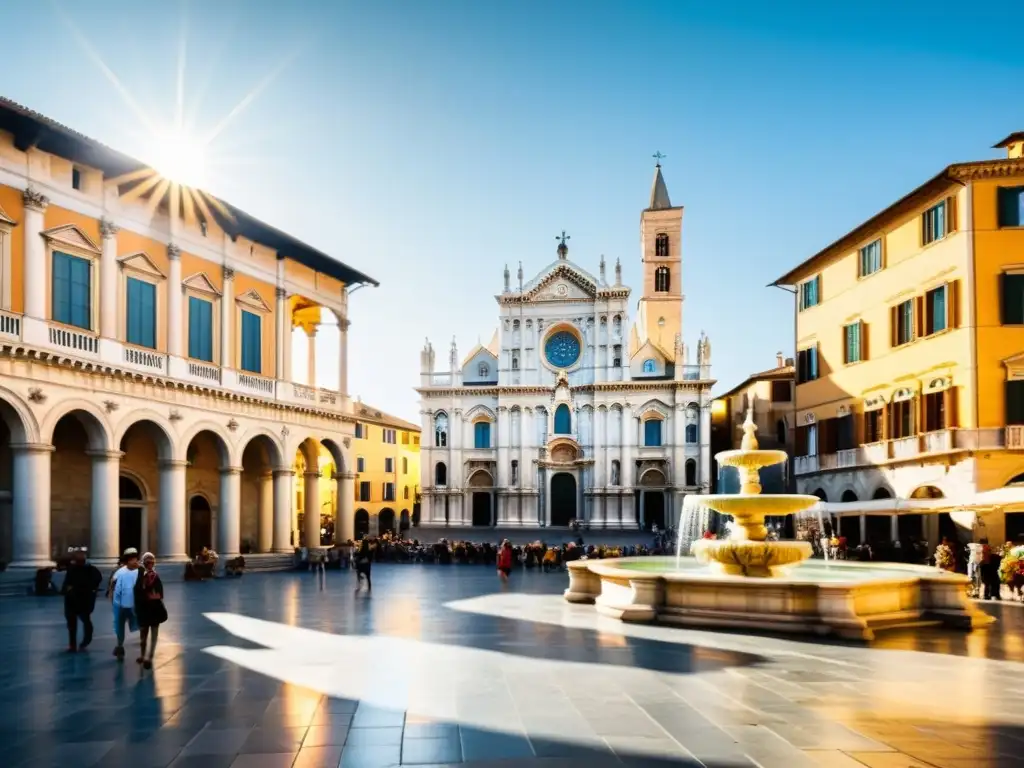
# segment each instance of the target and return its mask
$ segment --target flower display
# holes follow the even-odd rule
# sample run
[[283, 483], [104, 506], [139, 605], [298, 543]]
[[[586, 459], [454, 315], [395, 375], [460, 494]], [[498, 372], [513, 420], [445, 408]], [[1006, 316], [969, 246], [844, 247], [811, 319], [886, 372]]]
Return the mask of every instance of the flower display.
[[1000, 580], [1005, 583], [1016, 589], [1020, 589], [1024, 584], [1024, 546], [1017, 546], [1006, 551], [1001, 561], [999, 569]]
[[935, 565], [942, 570], [953, 570], [955, 566], [955, 559], [951, 547], [944, 543], [937, 546], [934, 555]]

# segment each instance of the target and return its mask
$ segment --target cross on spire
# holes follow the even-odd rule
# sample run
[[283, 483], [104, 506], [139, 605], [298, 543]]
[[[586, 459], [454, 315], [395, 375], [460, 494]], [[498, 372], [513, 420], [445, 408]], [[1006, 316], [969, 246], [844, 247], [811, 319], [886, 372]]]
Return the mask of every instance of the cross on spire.
[[656, 159], [656, 167], [660, 167], [660, 163], [661, 159], [664, 159], [668, 156], [658, 151], [657, 151], [651, 156]]
[[559, 240], [561, 245], [565, 247], [567, 239], [571, 239], [571, 236], [567, 235], [565, 230], [562, 230], [561, 235], [556, 235], [556, 240]]

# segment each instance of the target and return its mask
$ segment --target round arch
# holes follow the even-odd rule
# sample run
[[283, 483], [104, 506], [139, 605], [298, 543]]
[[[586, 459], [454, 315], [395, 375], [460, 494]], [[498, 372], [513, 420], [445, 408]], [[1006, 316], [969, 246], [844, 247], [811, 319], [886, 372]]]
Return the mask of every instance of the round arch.
[[645, 420], [648, 418], [656, 418], [664, 420], [668, 419], [670, 415], [670, 411], [669, 406], [657, 399], [650, 399], [639, 410], [635, 416], [641, 420]]
[[914, 499], [938, 499], [945, 498], [944, 494], [941, 489], [933, 485], [925, 485], [917, 488], [910, 494], [909, 498]]
[[387, 532], [395, 533], [395, 514], [393, 509], [386, 507], [381, 509], [378, 515], [378, 534], [381, 535]]
[[328, 437], [319, 439], [322, 447], [327, 450], [331, 457], [338, 475], [348, 472], [349, 463], [344, 449], [335, 439]]
[[659, 469], [655, 467], [650, 467], [643, 472], [639, 480], [640, 486], [657, 487], [661, 487], [667, 485], [667, 481], [664, 473]]
[[41, 443], [41, 430], [32, 412], [17, 394], [6, 388], [0, 387], [0, 417], [6, 423], [11, 436], [12, 443]]
[[819, 498], [823, 502], [828, 502], [828, 498], [826, 493], [823, 489], [819, 487], [811, 494]]
[[484, 488], [490, 488], [495, 484], [492, 475], [487, 470], [481, 469], [477, 469], [469, 478], [467, 484], [469, 487]]
[[859, 501], [858, 497], [855, 491], [849, 488], [844, 490], [841, 496], [841, 503], [848, 503], [855, 502]]
[[69, 401], [61, 402], [60, 406], [48, 412], [42, 425], [41, 436], [45, 442], [52, 444], [57, 424], [63, 419], [68, 416], [75, 418], [85, 430], [88, 437], [90, 450], [103, 451], [113, 450], [112, 436], [113, 432], [104, 413], [97, 406], [87, 401], [77, 399]]
[[179, 445], [182, 454], [178, 459], [187, 459], [187, 455], [192, 443], [200, 434], [209, 433], [214, 437], [222, 467], [237, 466], [234, 461], [231, 438], [222, 431], [220, 425], [210, 422], [202, 422], [193, 426], [183, 435]]
[[313, 466], [319, 468], [320, 446], [320, 442], [316, 437], [309, 436], [302, 440], [297, 447], [296, 452], [301, 452], [307, 467]]
[[875, 490], [872, 494], [872, 500], [881, 500], [893, 498], [893, 493], [887, 486], [883, 485], [875, 489]]
[[369, 535], [369, 514], [366, 509], [360, 508], [355, 511], [354, 516], [354, 540], [358, 541]]
[[257, 440], [267, 451], [267, 458], [271, 468], [280, 468], [285, 466], [284, 457], [284, 449], [277, 437], [270, 430], [263, 428], [257, 428], [245, 433], [238, 443], [238, 458], [237, 465], [241, 465], [241, 460], [250, 444]]
[[1016, 472], [1004, 483], [1002, 487], [1019, 485], [1024, 485], [1024, 472]]
[[134, 411], [130, 418], [120, 423], [114, 433], [114, 444], [120, 449], [128, 432], [137, 425], [146, 430], [150, 434], [157, 446], [158, 457], [162, 460], [171, 460], [177, 455], [177, 443], [174, 436], [175, 432], [170, 423], [164, 416], [149, 410]]

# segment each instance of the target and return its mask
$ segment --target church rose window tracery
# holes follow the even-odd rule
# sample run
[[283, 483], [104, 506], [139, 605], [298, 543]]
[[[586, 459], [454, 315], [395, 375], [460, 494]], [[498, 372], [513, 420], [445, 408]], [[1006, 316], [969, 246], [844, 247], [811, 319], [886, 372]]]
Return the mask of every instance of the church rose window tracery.
[[567, 331], [559, 331], [549, 337], [545, 345], [545, 354], [548, 361], [552, 366], [563, 368], [570, 367], [578, 361], [580, 356], [580, 343], [575, 335]]

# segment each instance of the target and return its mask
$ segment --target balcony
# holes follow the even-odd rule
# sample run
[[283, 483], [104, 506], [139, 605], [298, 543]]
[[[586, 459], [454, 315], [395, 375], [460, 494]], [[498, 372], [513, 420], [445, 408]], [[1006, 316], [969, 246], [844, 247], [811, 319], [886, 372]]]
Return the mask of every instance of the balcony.
[[1010, 425], [1005, 428], [1005, 447], [1009, 450], [1024, 450], [1024, 425]]
[[799, 475], [810, 474], [819, 471], [818, 455], [809, 455], [794, 458], [794, 474]]
[[21, 316], [10, 312], [0, 310], [0, 337], [10, 339], [17, 340], [21, 340]]
[[167, 356], [147, 349], [125, 346], [123, 350], [123, 362], [130, 367], [152, 373], [162, 375], [167, 374]]
[[275, 381], [271, 379], [255, 374], [242, 372], [238, 372], [237, 377], [238, 389], [249, 393], [273, 398], [275, 394]]
[[49, 325], [47, 338], [51, 346], [82, 356], [91, 357], [97, 356], [99, 351], [99, 338], [92, 334], [74, 330], [68, 327], [57, 325]]
[[859, 457], [861, 461], [861, 466], [867, 466], [883, 464], [889, 460], [889, 444], [885, 441], [880, 441], [861, 446]]
[[861, 450], [857, 448], [840, 450], [836, 454], [836, 467], [841, 469], [844, 468], [850, 468], [860, 466], [862, 462], [861, 455]]
[[948, 429], [933, 431], [923, 434], [924, 452], [929, 453], [947, 452], [953, 449], [953, 431]]
[[891, 441], [891, 453], [893, 459], [905, 459], [917, 457], [921, 452], [921, 440], [919, 436], [915, 435], [907, 437], [895, 439]]

